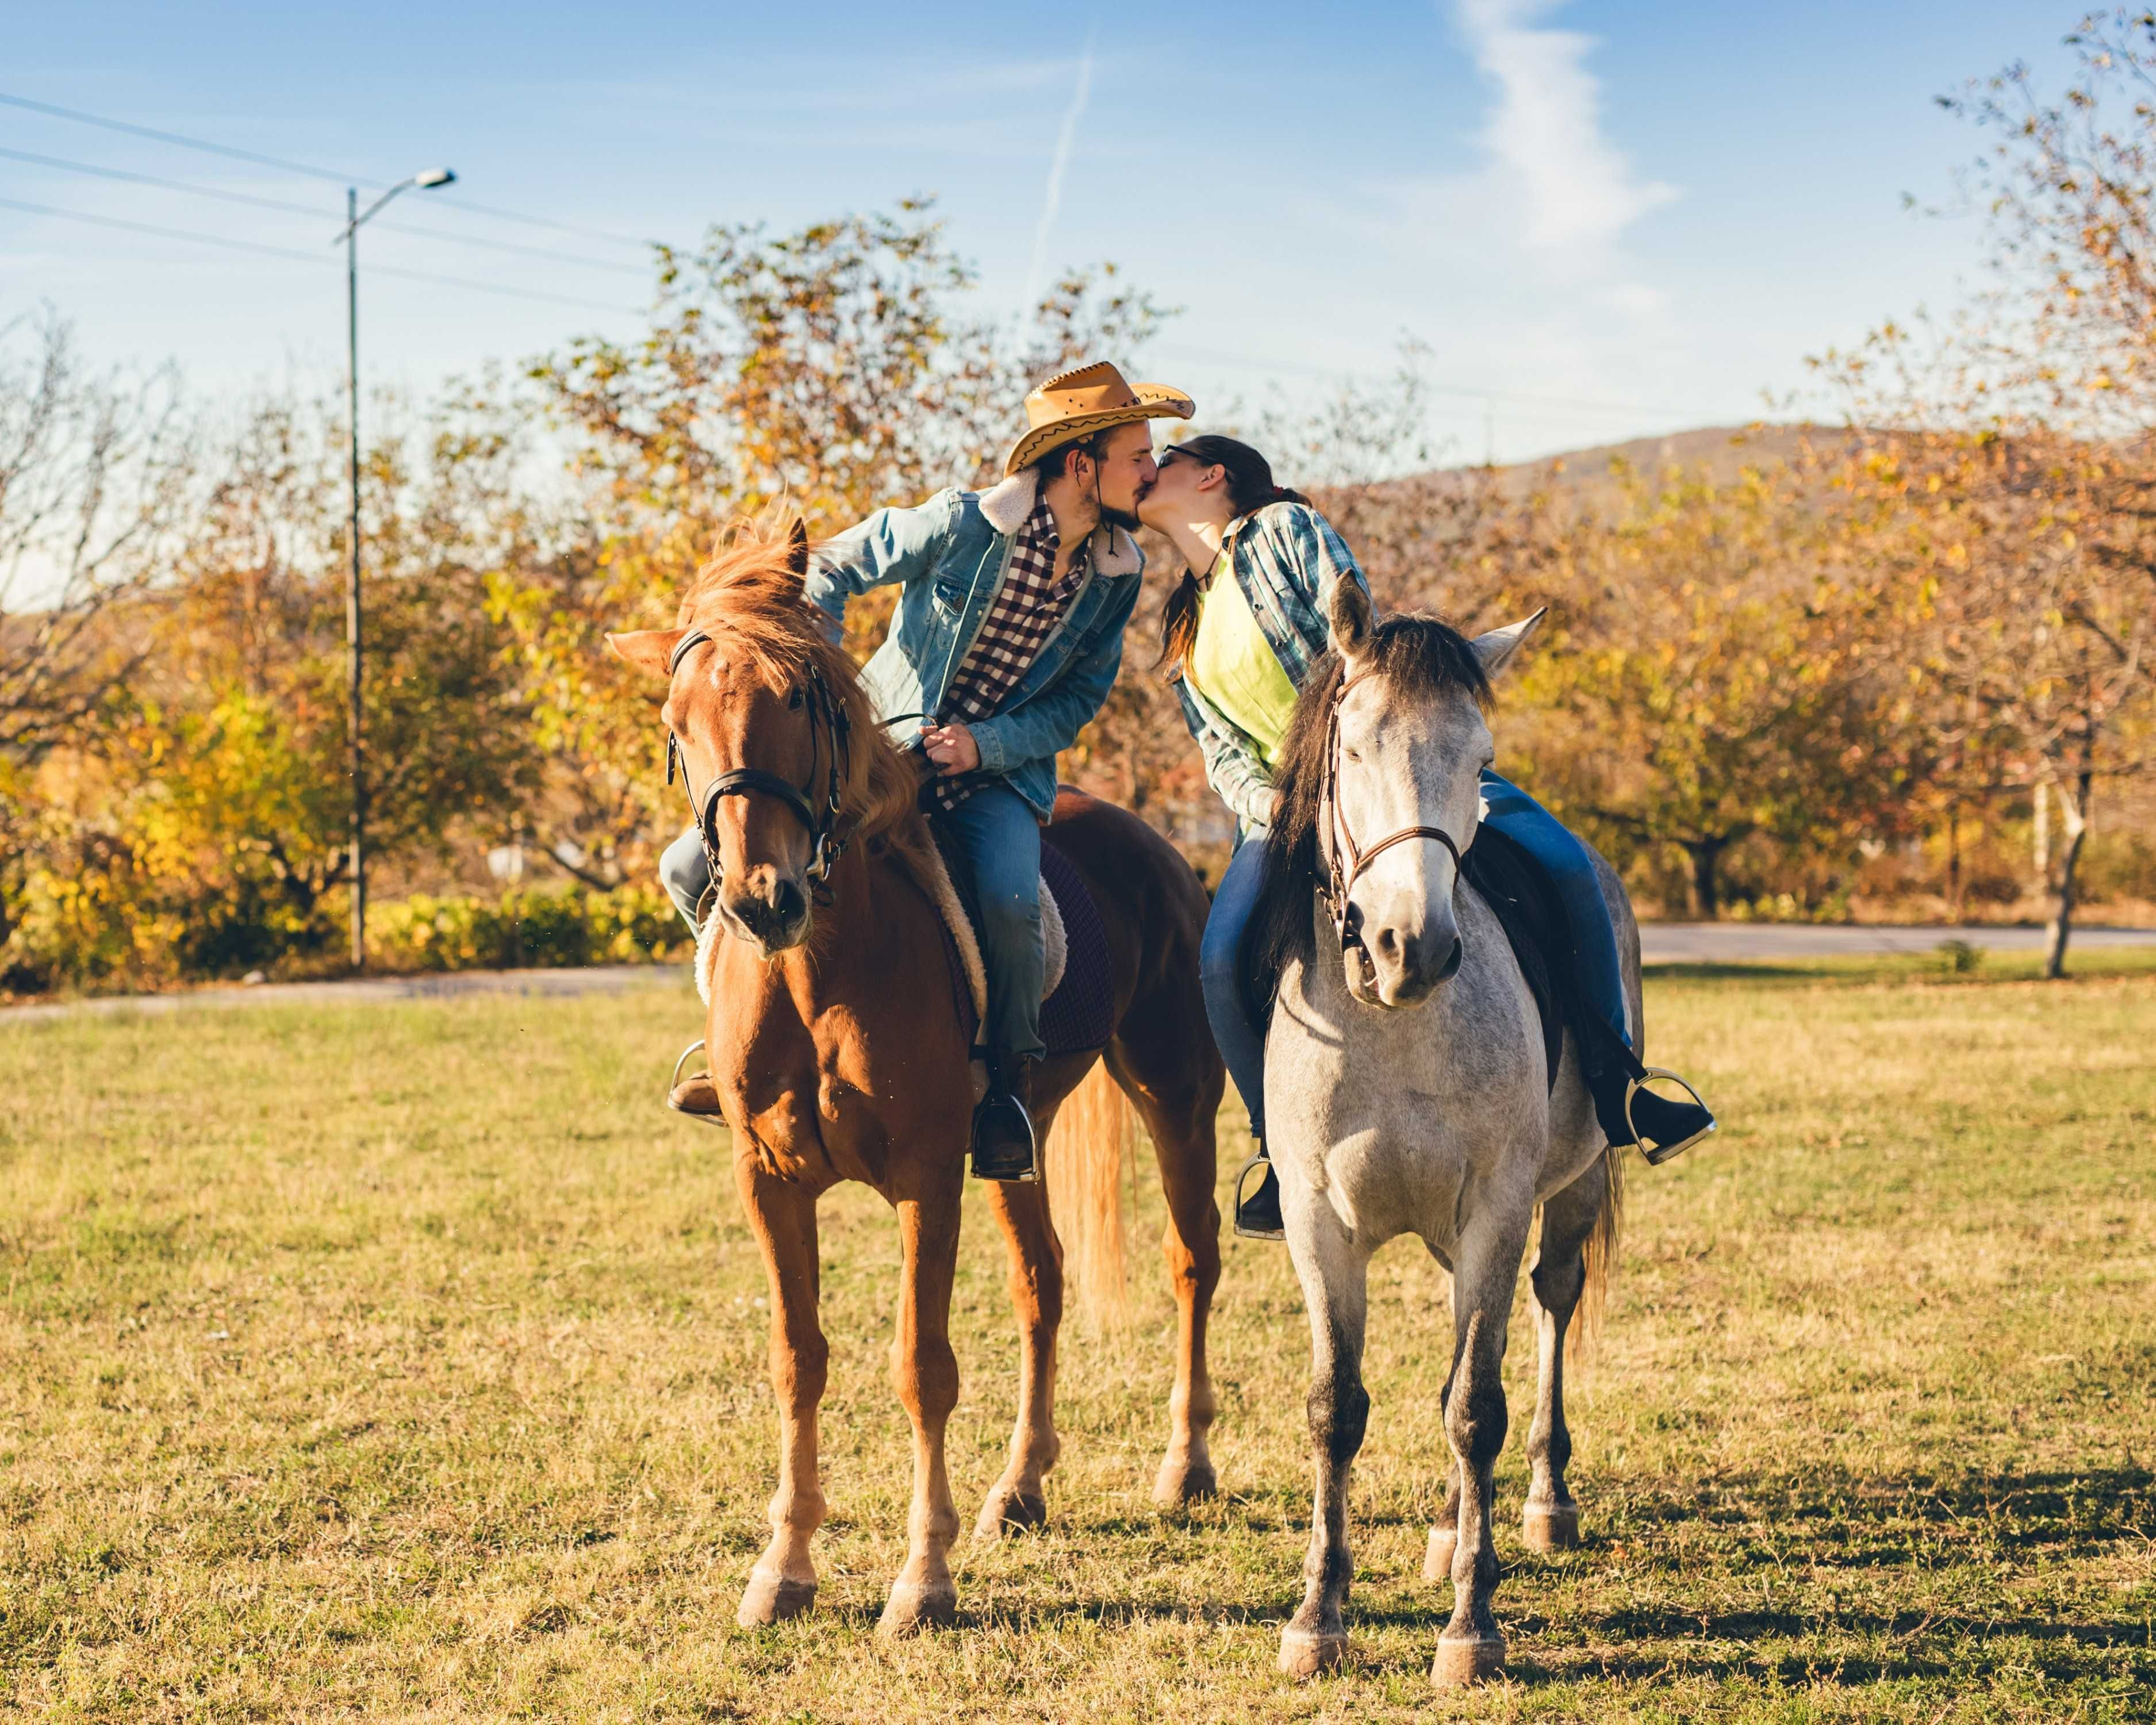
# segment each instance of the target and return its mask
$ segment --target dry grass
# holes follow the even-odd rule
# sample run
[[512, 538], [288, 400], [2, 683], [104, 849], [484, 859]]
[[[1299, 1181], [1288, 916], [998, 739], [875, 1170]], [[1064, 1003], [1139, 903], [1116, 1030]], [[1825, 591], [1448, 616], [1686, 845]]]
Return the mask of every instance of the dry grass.
[[[1150, 1250], [1137, 1255], [1130, 1325], [1070, 1347], [1049, 1532], [962, 1556], [960, 1629], [889, 1649], [870, 1630], [903, 1537], [905, 1424], [885, 1381], [896, 1241], [874, 1198], [848, 1191], [826, 1205], [827, 1478], [834, 1504], [814, 1619], [752, 1634], [731, 1623], [773, 1470], [759, 1269], [739, 1220], [720, 1137], [659, 1113], [657, 1081], [695, 1014], [685, 988], [603, 999], [198, 1014], [0, 1027], [0, 1705], [38, 1718], [1211, 1719], [2112, 1719], [2151, 1716], [2156, 1536], [2156, 973], [2093, 954], [2070, 986], [1935, 976], [1926, 964], [1671, 973], [1650, 983], [1652, 1051], [1702, 1075], [1730, 1125], [1716, 1147], [1630, 1182], [1634, 1209], [1602, 1342], [1573, 1400], [1589, 1546], [1559, 1560], [1525, 1558], [1514, 1532], [1532, 1360], [1514, 1352], [1514, 1435], [1501, 1477], [1512, 1681], [1468, 1698], [1434, 1697], [1424, 1676], [1446, 1595], [1417, 1579], [1444, 1460], [1435, 1405], [1449, 1335], [1442, 1277], [1406, 1243], [1374, 1266], [1370, 1435], [1357, 1479], [1356, 1661], [1343, 1676], [1300, 1689], [1274, 1675], [1275, 1630], [1296, 1599], [1306, 1495], [1304, 1319], [1282, 1250], [1235, 1245], [1214, 1332], [1224, 1499], [1183, 1520], [1156, 1517], [1144, 1498], [1164, 1426], [1169, 1309]], [[979, 1209], [969, 1215], [956, 1316], [965, 1393], [952, 1428], [954, 1483], [974, 1500], [993, 1477], [1008, 1424], [1013, 1353], [998, 1246]]]

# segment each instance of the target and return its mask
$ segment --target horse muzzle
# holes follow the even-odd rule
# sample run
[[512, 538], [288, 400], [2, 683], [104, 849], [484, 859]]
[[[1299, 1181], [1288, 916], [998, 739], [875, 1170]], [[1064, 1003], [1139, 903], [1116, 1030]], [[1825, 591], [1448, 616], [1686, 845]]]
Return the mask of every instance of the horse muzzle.
[[1364, 1004], [1387, 1009], [1409, 1008], [1419, 1004], [1458, 972], [1465, 952], [1462, 939], [1449, 919], [1444, 927], [1413, 932], [1385, 925], [1365, 932], [1360, 950], [1351, 948], [1346, 956], [1349, 990]]
[[[809, 925], [810, 900], [806, 890], [798, 880], [758, 870], [737, 889], [723, 893], [717, 906], [729, 932], [757, 948], [767, 958], [804, 943]], [[768, 878], [758, 880], [753, 875], [767, 875]]]

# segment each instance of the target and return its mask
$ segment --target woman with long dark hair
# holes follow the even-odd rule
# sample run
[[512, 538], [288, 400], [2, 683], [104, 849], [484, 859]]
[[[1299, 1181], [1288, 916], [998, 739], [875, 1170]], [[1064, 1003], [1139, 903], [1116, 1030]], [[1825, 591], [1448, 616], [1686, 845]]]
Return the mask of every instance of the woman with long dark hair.
[[[1262, 875], [1264, 834], [1273, 816], [1273, 766], [1299, 692], [1327, 648], [1327, 593], [1337, 579], [1369, 585], [1336, 529], [1300, 494], [1276, 485], [1266, 458], [1248, 444], [1226, 436], [1201, 435], [1168, 448], [1158, 458], [1158, 479], [1138, 506], [1141, 520], [1170, 539], [1188, 566], [1165, 610], [1162, 659], [1204, 758], [1209, 780], [1237, 819], [1237, 847], [1216, 892], [1200, 955], [1209, 1018], [1264, 1157], [1264, 1042], [1240, 980], [1239, 952]], [[1578, 955], [1578, 983], [1590, 1005], [1630, 1045], [1614, 931], [1586, 846], [1526, 794], [1488, 770], [1484, 773], [1485, 819], [1525, 849], [1550, 876], [1568, 914]], [[1630, 1091], [1629, 1076], [1613, 1067], [1589, 1078], [1601, 1123], [1613, 1144], [1635, 1142], [1635, 1123], [1662, 1161], [1715, 1129], [1704, 1106]], [[1282, 1238], [1277, 1186], [1268, 1166], [1262, 1183], [1246, 1199], [1239, 1178], [1235, 1226], [1246, 1237]]]

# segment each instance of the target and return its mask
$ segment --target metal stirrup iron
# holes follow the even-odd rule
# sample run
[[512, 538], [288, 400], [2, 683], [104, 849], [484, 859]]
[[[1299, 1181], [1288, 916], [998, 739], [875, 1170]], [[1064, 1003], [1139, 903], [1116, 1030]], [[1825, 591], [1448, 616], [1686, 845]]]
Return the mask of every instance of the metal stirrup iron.
[[[1639, 1076], [1629, 1081], [1624, 1102], [1626, 1123], [1645, 1160], [1651, 1166], [1660, 1166], [1717, 1132], [1718, 1123], [1697, 1090], [1679, 1074], [1665, 1069], [1642, 1068]], [[1650, 1150], [1633, 1118], [1634, 1100], [1648, 1083], [1654, 1081], [1668, 1081], [1682, 1088], [1708, 1119], [1705, 1127], [1672, 1145], [1656, 1145]]]

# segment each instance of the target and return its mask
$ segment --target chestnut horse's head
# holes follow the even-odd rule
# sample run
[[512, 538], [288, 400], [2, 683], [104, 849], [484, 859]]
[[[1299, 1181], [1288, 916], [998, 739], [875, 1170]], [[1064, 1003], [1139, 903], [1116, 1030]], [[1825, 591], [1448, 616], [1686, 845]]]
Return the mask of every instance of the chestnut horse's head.
[[737, 523], [724, 548], [703, 566], [681, 603], [677, 628], [610, 634], [607, 642], [625, 660], [669, 685], [662, 714], [715, 874], [717, 912], [727, 931], [771, 957], [807, 942], [811, 931], [815, 893], [829, 858], [856, 838], [875, 836], [903, 820], [912, 808], [913, 779], [873, 721], [850, 663], [827, 636], [825, 621], [803, 594], [809, 542], [798, 517], [783, 536]]

